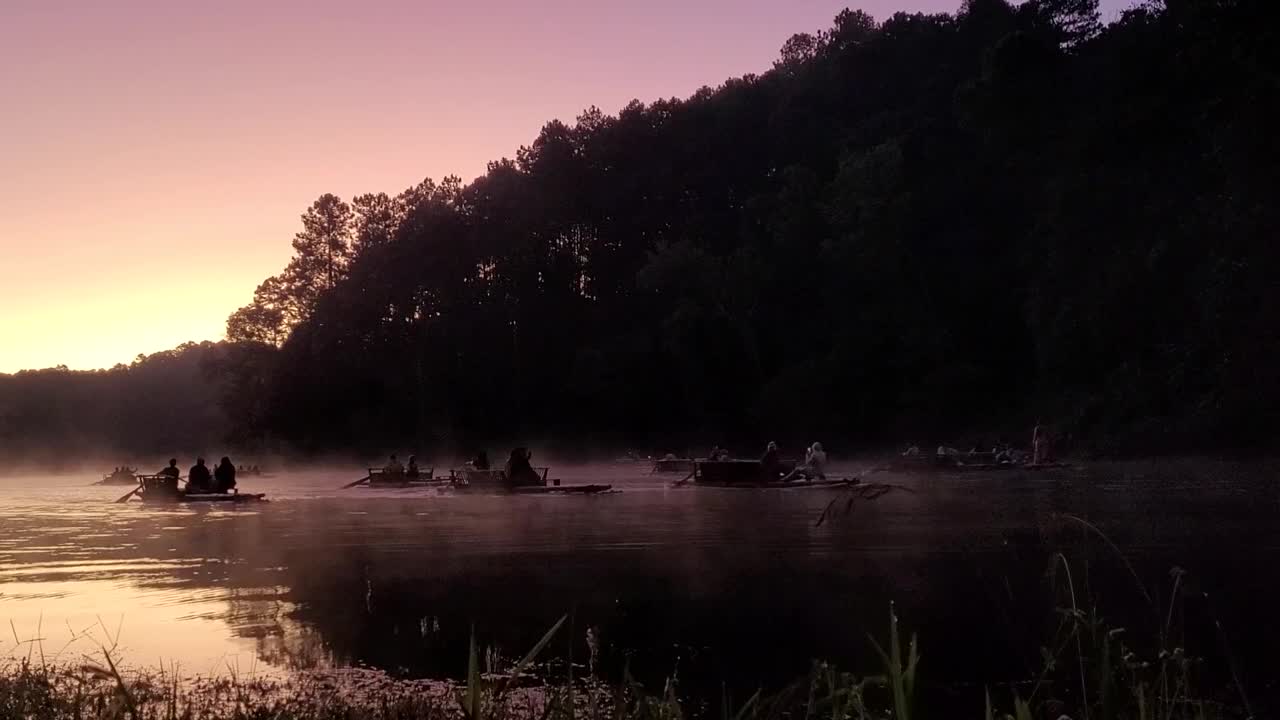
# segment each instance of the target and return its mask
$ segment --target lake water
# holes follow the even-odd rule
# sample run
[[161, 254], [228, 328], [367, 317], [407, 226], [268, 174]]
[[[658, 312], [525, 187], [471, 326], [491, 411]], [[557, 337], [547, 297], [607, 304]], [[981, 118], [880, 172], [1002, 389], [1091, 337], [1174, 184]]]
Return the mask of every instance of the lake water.
[[555, 468], [566, 482], [610, 482], [624, 492], [598, 496], [458, 496], [423, 490], [334, 490], [361, 471], [309, 471], [240, 480], [241, 490], [269, 493], [270, 504], [232, 508], [162, 507], [110, 503], [128, 488], [89, 486], [94, 476], [0, 477], [0, 624], [5, 624], [0, 657], [38, 652], [73, 660], [114, 642], [130, 665], [176, 664], [189, 674], [279, 673], [308, 668], [361, 665], [413, 677], [455, 677], [465, 669], [469, 634], [507, 656], [520, 656], [564, 613], [573, 617], [556, 648], [585, 661], [591, 628], [601, 671], [616, 673], [624, 663], [649, 682], [678, 671], [685, 685], [776, 686], [805, 672], [814, 658], [832, 660], [857, 671], [874, 671], [866, 634], [884, 637], [891, 600], [907, 628], [919, 631], [927, 675], [954, 681], [1024, 677], [1035, 667], [1056, 605], [1066, 604], [1047, 574], [1053, 552], [1067, 556], [1080, 605], [1096, 602], [1137, 638], [1156, 616], [1116, 552], [1065, 514], [1088, 520], [1118, 545], [1158, 606], [1168, 606], [1171, 567], [1187, 571], [1178, 617], [1192, 647], [1211, 659], [1231, 654], [1259, 694], [1269, 694], [1270, 653], [1280, 638], [1273, 611], [1280, 546], [1274, 464], [1200, 461], [1098, 464], [1063, 472], [914, 476], [884, 473], [869, 478], [904, 487], [873, 501], [857, 501], [848, 515], [817, 524], [835, 492], [673, 488], [642, 466], [599, 465]]

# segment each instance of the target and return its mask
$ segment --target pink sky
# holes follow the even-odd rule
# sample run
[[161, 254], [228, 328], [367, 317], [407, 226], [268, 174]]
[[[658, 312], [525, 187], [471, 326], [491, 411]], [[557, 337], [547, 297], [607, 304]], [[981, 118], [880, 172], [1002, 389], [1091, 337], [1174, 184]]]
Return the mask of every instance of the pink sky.
[[[321, 193], [396, 192], [429, 176], [475, 178], [490, 160], [511, 155], [553, 117], [569, 120], [592, 103], [612, 114], [630, 100], [687, 95], [699, 87], [769, 67], [783, 41], [794, 32], [825, 28], [847, 1], [835, 0], [610, 0], [342, 2], [146, 0], [2, 0], [0, 18], [0, 372], [62, 364], [75, 368], [105, 367], [191, 340], [220, 339], [227, 314], [248, 301], [256, 284], [285, 265], [300, 213]], [[865, 0], [855, 4], [881, 20], [896, 10], [953, 11], [961, 0]]]

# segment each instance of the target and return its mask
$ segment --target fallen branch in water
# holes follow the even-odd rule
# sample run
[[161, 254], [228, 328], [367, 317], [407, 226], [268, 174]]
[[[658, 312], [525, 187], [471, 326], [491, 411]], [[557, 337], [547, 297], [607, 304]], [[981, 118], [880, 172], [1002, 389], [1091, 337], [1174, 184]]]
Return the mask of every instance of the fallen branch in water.
[[915, 492], [910, 488], [898, 485], [879, 483], [856, 483], [849, 486], [842, 496], [838, 496], [828, 503], [814, 527], [821, 527], [829, 518], [833, 518], [839, 515], [847, 515], [852, 511], [855, 501], [860, 499], [870, 501], [894, 491]]

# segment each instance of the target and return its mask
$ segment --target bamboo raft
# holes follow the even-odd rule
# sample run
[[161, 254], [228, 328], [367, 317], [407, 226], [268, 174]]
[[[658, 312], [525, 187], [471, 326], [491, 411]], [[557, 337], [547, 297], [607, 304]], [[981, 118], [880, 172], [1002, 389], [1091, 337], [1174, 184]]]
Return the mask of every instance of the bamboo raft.
[[694, 487], [708, 487], [742, 489], [828, 489], [849, 487], [859, 482], [857, 478], [841, 478], [825, 479], [799, 478], [785, 482], [782, 478], [794, 468], [794, 463], [783, 463], [778, 474], [770, 475], [759, 460], [697, 460], [689, 477], [673, 485], [680, 486], [691, 479]]
[[443, 482], [447, 483], [448, 479], [435, 479], [433, 467], [416, 473], [402, 472], [389, 472], [385, 469], [369, 468], [365, 486], [374, 488], [389, 487], [393, 488], [400, 487], [425, 486], [439, 485]]
[[534, 468], [540, 474], [540, 482], [536, 484], [515, 485], [511, 484], [504, 469], [490, 469], [480, 470], [468, 467], [450, 470], [451, 480], [449, 486], [441, 489], [462, 492], [497, 493], [505, 493], [529, 495], [540, 494], [596, 494], [612, 491], [612, 485], [602, 484], [562, 485], [559, 478], [548, 479], [549, 467]]
[[740, 489], [754, 489], [803, 490], [826, 490], [847, 488], [855, 486], [861, 482], [858, 478], [842, 478], [838, 479], [814, 480], [810, 481], [802, 480], [795, 480], [786, 482], [778, 481], [721, 482], [713, 481], [694, 482], [694, 487], [702, 487]]
[[594, 494], [612, 491], [612, 486], [599, 484], [562, 485], [558, 478], [548, 480], [549, 467], [534, 468], [539, 472], [538, 483], [516, 484], [509, 481], [505, 469], [478, 469], [466, 467], [451, 469], [447, 477], [434, 477], [434, 468], [415, 477], [404, 473], [388, 473], [383, 469], [370, 468], [365, 477], [346, 485], [341, 489], [351, 488], [358, 485], [378, 489], [432, 488], [442, 492], [506, 494]]
[[104, 475], [102, 480], [92, 484], [97, 485], [117, 485], [121, 486], [137, 484], [139, 476], [136, 473], [136, 469], [126, 467]]
[[925, 472], [948, 473], [1026, 471], [1042, 471], [1071, 467], [1065, 463], [1054, 461], [1037, 463], [1027, 462], [996, 462], [994, 453], [981, 452], [946, 455], [939, 455], [935, 453], [922, 453], [915, 455], [902, 455], [893, 459], [885, 469], [906, 472]]
[[613, 492], [611, 484], [583, 484], [581, 485], [522, 486], [509, 488], [506, 492], [522, 495], [561, 494], [596, 494]]
[[138, 486], [130, 493], [115, 502], [119, 503], [126, 502], [132, 497], [136, 497], [145, 503], [162, 504], [189, 503], [206, 503], [237, 504], [266, 502], [266, 496], [262, 493], [240, 493], [235, 491], [228, 493], [194, 493], [178, 488], [178, 477], [164, 475], [137, 475]]
[[144, 502], [157, 503], [203, 503], [238, 504], [262, 502], [267, 502], [265, 493], [190, 493], [181, 490], [177, 495], [164, 496], [160, 494], [139, 494]]
[[694, 470], [695, 460], [688, 458], [663, 458], [655, 461], [652, 468], [651, 472], [655, 474], [662, 473], [687, 473]]

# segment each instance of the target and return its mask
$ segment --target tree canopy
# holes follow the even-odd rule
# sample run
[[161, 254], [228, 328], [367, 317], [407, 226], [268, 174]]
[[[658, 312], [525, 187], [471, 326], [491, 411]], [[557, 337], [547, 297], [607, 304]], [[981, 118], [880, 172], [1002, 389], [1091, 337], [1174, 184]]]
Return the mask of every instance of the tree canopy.
[[1083, 435], [1133, 447], [1265, 442], [1274, 428], [1276, 252], [1267, 241], [1276, 216], [1277, 28], [1275, 4], [1242, 0], [1171, 0], [1139, 6], [1103, 28], [1095, 0], [967, 0], [955, 15], [898, 14], [879, 23], [860, 11], [843, 11], [828, 30], [792, 36], [769, 73], [734, 78], [682, 100], [634, 101], [615, 116], [590, 108], [571, 124], [550, 121], [534, 141], [469, 185], [429, 181], [396, 197], [361, 195], [343, 237], [358, 238], [349, 263], [308, 271], [322, 291], [298, 300], [307, 309], [281, 347], [269, 413], [273, 428], [304, 448], [403, 443], [460, 447], [498, 437], [537, 436], [661, 443], [823, 434], [874, 441], [1046, 416]]

